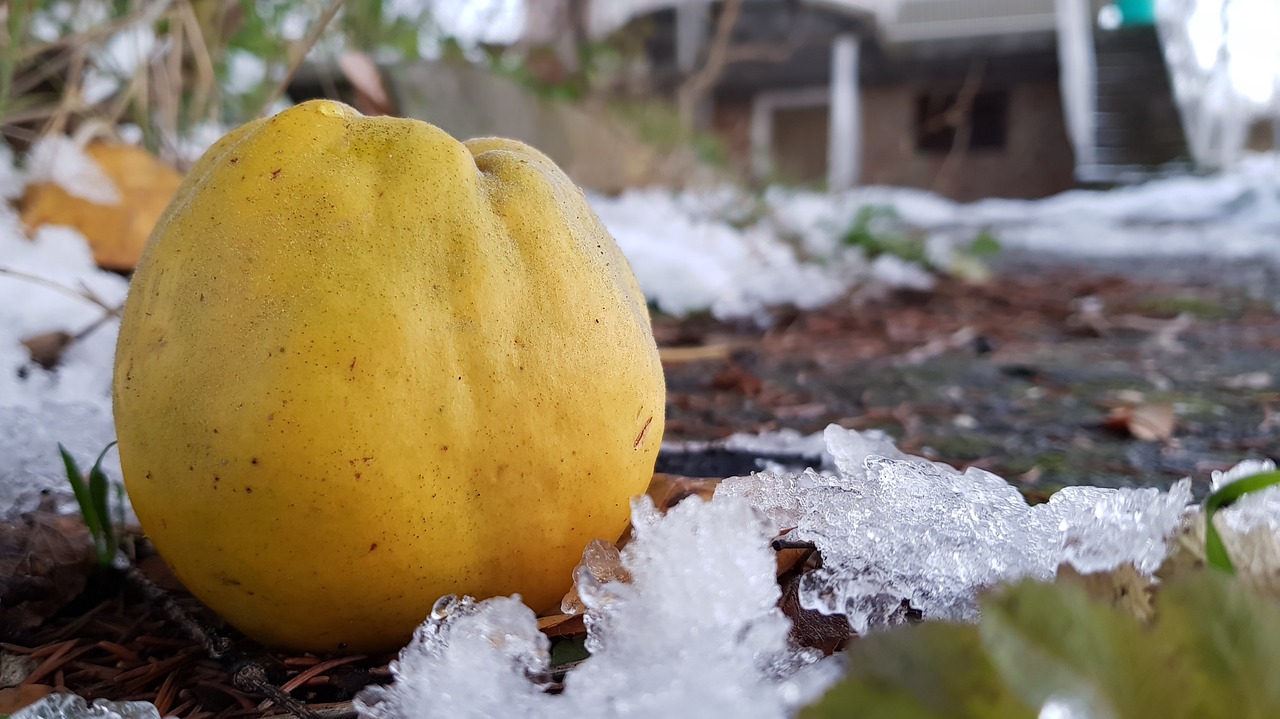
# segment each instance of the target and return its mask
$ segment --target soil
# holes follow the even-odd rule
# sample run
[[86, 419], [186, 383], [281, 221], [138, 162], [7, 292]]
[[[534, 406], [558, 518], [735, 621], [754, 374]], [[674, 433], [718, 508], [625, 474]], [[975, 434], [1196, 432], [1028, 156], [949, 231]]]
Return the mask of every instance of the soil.
[[962, 467], [985, 467], [1037, 496], [1064, 485], [1165, 486], [1187, 475], [1202, 494], [1213, 470], [1228, 468], [1243, 459], [1280, 456], [1280, 302], [1273, 268], [1191, 262], [1074, 264], [1010, 258], [995, 278], [979, 286], [944, 278], [931, 293], [899, 291], [808, 312], [776, 311], [766, 329], [751, 323], [657, 316], [654, 322], [668, 377], [667, 448], [659, 462], [660, 470], [701, 476], [746, 473], [757, 466], [753, 457], [723, 451], [715, 456], [678, 451], [683, 440], [717, 440], [733, 433], [791, 429], [811, 434], [833, 423], [853, 429], [880, 429], [892, 435], [903, 450]]

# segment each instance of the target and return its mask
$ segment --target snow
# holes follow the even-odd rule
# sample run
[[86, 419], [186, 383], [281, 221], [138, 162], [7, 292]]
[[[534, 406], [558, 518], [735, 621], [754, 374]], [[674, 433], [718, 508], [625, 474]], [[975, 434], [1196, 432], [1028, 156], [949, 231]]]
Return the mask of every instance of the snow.
[[482, 601], [448, 598], [441, 601], [391, 668], [396, 681], [390, 686], [368, 688], [356, 701], [362, 719], [428, 719], [432, 717], [522, 716], [531, 718], [732, 716], [747, 719], [783, 718], [815, 699], [838, 675], [838, 667], [813, 650], [794, 649], [788, 645], [789, 622], [776, 606], [780, 591], [775, 580], [776, 564], [769, 545], [774, 529], [744, 501], [731, 499], [707, 503], [693, 497], [662, 516], [645, 497], [633, 502], [634, 539], [622, 552], [622, 560], [634, 581], [598, 583], [588, 571], [578, 571], [578, 590], [587, 609], [588, 645], [593, 655], [566, 675], [562, 694], [544, 693], [550, 674], [549, 641], [537, 628], [535, 615], [513, 596]]
[[[1217, 522], [1224, 523], [1226, 529], [1236, 534], [1245, 535], [1258, 528], [1266, 528], [1274, 532], [1280, 532], [1280, 486], [1272, 486], [1260, 491], [1242, 496], [1231, 505], [1220, 510], [1217, 514]], [[1270, 460], [1247, 460], [1226, 471], [1213, 471], [1211, 477], [1211, 489], [1216, 491], [1231, 483], [1253, 475], [1275, 471], [1276, 463]]]
[[[85, 239], [78, 232], [64, 227], [46, 226], [28, 240], [15, 213], [6, 202], [0, 209], [0, 267], [54, 284], [57, 288], [26, 277], [0, 273], [0, 457], [0, 512], [27, 505], [35, 493], [44, 488], [64, 489], [66, 481], [56, 446], [61, 441], [86, 469], [115, 434], [111, 413], [111, 367], [118, 321], [111, 318], [70, 346], [56, 371], [48, 371], [31, 362], [22, 339], [50, 332], [80, 333], [103, 318], [105, 310], [77, 293], [88, 292], [110, 307], [122, 304], [129, 285], [123, 277], [97, 269]], [[56, 146], [57, 168], [36, 166], [34, 175], [20, 176], [10, 166], [0, 171], [0, 186], [12, 186], [42, 178], [60, 182], [68, 178], [67, 169], [84, 167], [92, 163], [72, 142]], [[118, 459], [112, 452], [103, 466], [119, 479]], [[85, 175], [68, 180], [68, 184], [86, 183]]]
[[884, 254], [869, 263], [858, 250], [846, 246], [842, 239], [863, 207], [890, 208], [903, 229], [921, 234], [933, 264], [950, 268], [956, 261], [955, 250], [989, 231], [1003, 247], [1041, 256], [1132, 259], [1212, 257], [1235, 260], [1261, 260], [1280, 266], [1280, 155], [1253, 155], [1227, 172], [1209, 176], [1175, 176], [1111, 190], [1074, 190], [1041, 200], [987, 199], [965, 205], [922, 190], [867, 185], [834, 195], [775, 186], [756, 199], [726, 188], [679, 191], [651, 188], [632, 190], [617, 197], [587, 196], [627, 256], [645, 292], [663, 312], [679, 315], [703, 309], [722, 319], [759, 318], [766, 307], [783, 303], [809, 309], [834, 301], [849, 292], [877, 286], [928, 289], [933, 278], [918, 266]]

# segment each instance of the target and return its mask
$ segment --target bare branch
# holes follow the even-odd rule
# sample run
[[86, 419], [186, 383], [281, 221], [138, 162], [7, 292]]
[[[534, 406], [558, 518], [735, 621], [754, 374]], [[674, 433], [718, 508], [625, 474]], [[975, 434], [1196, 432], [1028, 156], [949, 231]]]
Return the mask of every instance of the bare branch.
[[678, 91], [678, 100], [680, 116], [686, 132], [693, 130], [697, 104], [711, 88], [722, 73], [727, 63], [733, 30], [740, 16], [744, 0], [725, 0], [722, 5], [714, 36], [708, 51], [707, 59], [703, 66], [683, 83]]

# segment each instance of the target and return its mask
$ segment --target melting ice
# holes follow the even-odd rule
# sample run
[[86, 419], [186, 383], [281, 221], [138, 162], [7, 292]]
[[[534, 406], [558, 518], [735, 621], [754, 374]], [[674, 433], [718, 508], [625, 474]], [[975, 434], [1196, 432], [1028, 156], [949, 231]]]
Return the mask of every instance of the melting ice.
[[766, 472], [726, 480], [717, 490], [716, 497], [742, 497], [761, 510], [796, 540], [812, 542], [822, 554], [823, 567], [804, 576], [799, 589], [802, 606], [831, 614], [845, 614], [857, 632], [899, 620], [905, 603], [931, 619], [975, 620], [977, 616], [976, 594], [984, 587], [1025, 577], [1049, 580], [1064, 561], [1087, 573], [1108, 569], [1129, 561], [1146, 574], [1155, 571], [1166, 554], [1166, 539], [1179, 524], [1191, 499], [1189, 479], [1176, 483], [1167, 494], [1154, 489], [1069, 488], [1058, 493], [1045, 505], [1030, 507], [1017, 490], [1002, 479], [977, 468], [961, 473], [949, 466], [902, 454], [881, 435], [850, 431], [832, 425], [824, 436], [840, 474]]

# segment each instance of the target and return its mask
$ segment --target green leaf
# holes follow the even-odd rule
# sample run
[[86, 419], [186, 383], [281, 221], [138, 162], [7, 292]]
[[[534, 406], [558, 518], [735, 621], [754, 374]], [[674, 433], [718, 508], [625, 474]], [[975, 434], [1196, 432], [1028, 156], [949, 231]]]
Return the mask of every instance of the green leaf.
[[928, 621], [918, 626], [873, 634], [856, 641], [847, 652], [849, 668], [846, 679], [801, 713], [802, 719], [820, 719], [842, 717], [909, 719], [1034, 719], [1038, 712], [1008, 688], [985, 652], [976, 626]]
[[1246, 584], [1222, 572], [1202, 572], [1193, 578], [1172, 582], [1163, 589], [1160, 600], [1159, 619], [1154, 632], [1160, 642], [1173, 648], [1178, 655], [1187, 659], [1196, 682], [1185, 687], [1184, 692], [1201, 699], [1200, 716], [1213, 716], [1263, 719], [1280, 716], [1280, 606], [1248, 589]]
[[550, 650], [550, 663], [554, 667], [581, 661], [590, 657], [590, 653], [585, 646], [586, 634], [565, 638], [553, 641]]
[[989, 258], [998, 254], [1002, 249], [1001, 244], [992, 232], [988, 230], [984, 230], [977, 235], [968, 248], [968, 252], [975, 257], [984, 258]]
[[1090, 601], [1083, 587], [1073, 583], [1049, 584], [1026, 582], [984, 598], [980, 604], [983, 613], [980, 628], [985, 648], [1012, 690], [1033, 706], [1040, 707], [1052, 699], [1076, 701], [1091, 716], [1131, 719], [1158, 717], [1169, 719], [1188, 716], [1185, 700], [1166, 690], [1165, 682], [1185, 685], [1185, 672], [1171, 658], [1167, 648], [1151, 640], [1132, 617], [1104, 603]]
[[58, 447], [63, 460], [67, 477], [86, 525], [95, 541], [102, 535], [102, 525], [91, 496], [90, 489], [86, 484], [75, 460], [65, 448], [59, 442]]
[[117, 443], [113, 441], [104, 448], [96, 460], [86, 480], [74, 459], [62, 444], [58, 445], [68, 479], [82, 516], [93, 542], [98, 565], [104, 568], [110, 566], [118, 550], [123, 526], [123, 489], [117, 484], [116, 518], [114, 522], [108, 496], [111, 484], [101, 466], [106, 454]]
[[930, 622], [873, 634], [850, 647], [848, 676], [817, 703], [803, 711], [801, 717], [886, 717], [916, 719], [1038, 717], [1049, 704], [1060, 703], [1076, 710], [1072, 715], [1118, 719], [1182, 719], [1257, 719], [1280, 716], [1280, 604], [1265, 599], [1229, 574], [1202, 571], [1161, 586], [1154, 622], [1145, 625], [1107, 602], [1091, 600], [1079, 583], [1023, 583], [996, 591], [982, 599], [982, 619], [976, 626]]
[[1213, 520], [1216, 512], [1220, 509], [1229, 506], [1245, 495], [1262, 490], [1280, 483], [1280, 470], [1252, 475], [1229, 483], [1208, 497], [1205, 504], [1206, 560], [1210, 565], [1228, 572], [1234, 572], [1235, 568], [1228, 554]]

